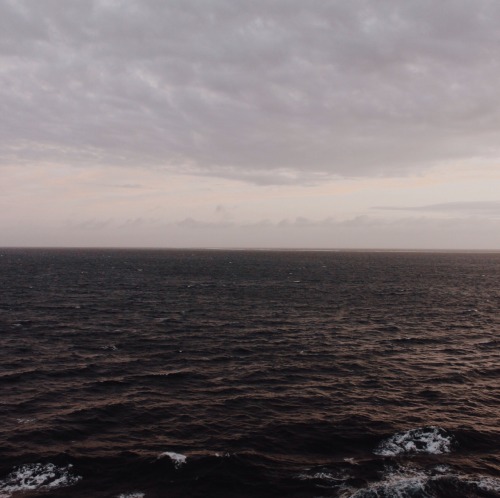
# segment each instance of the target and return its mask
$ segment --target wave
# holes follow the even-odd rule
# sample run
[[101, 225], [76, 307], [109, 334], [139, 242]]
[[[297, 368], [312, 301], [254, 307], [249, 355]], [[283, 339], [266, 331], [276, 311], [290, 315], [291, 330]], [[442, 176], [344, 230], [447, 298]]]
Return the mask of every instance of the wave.
[[429, 468], [423, 468], [412, 466], [387, 466], [380, 470], [364, 470], [362, 475], [353, 471], [356, 469], [333, 469], [323, 468], [300, 474], [295, 478], [312, 484], [316, 489], [329, 490], [328, 496], [335, 496], [341, 498], [434, 498], [442, 496], [457, 498], [497, 498], [500, 491], [500, 479], [491, 476], [479, 475], [473, 476], [455, 471], [449, 466], [440, 464]]
[[437, 455], [446, 453], [450, 453], [455, 444], [455, 438], [445, 430], [441, 428], [433, 426], [413, 429], [404, 432], [397, 433], [385, 440], [381, 441], [374, 451], [375, 455], [392, 457], [394, 456], [414, 454], [432, 454]]
[[9, 498], [13, 494], [18, 492], [39, 491], [46, 491], [58, 488], [72, 486], [82, 479], [82, 477], [71, 472], [72, 464], [64, 467], [59, 467], [51, 463], [29, 463], [15, 468], [7, 477], [0, 481], [0, 498]]
[[[5, 347], [0, 348], [1, 435], [0, 440], [0, 495], [134, 498], [159, 496], [268, 497], [368, 496], [499, 497], [500, 445], [496, 391], [499, 366], [496, 296], [499, 257], [286, 253], [166, 252], [13, 252], [1, 260], [0, 275], [11, 291], [4, 296], [0, 324], [5, 331]], [[492, 279], [479, 278], [487, 272]]]
[[380, 481], [370, 483], [362, 489], [354, 490], [346, 486], [340, 494], [341, 498], [433, 498], [437, 496], [442, 496], [443, 490], [446, 496], [469, 498], [481, 497], [488, 498], [498, 497], [500, 490], [500, 479], [483, 475], [471, 476], [453, 472], [448, 466], [439, 465], [429, 470], [425, 470], [411, 467], [388, 468]]
[[423, 471], [411, 469], [408, 468], [401, 471], [393, 471], [386, 474], [381, 481], [369, 485], [352, 493], [348, 491], [344, 496], [351, 498], [409, 498], [414, 497], [429, 498], [433, 496], [426, 490], [428, 477]]
[[[206, 451], [184, 454], [166, 450], [156, 456], [126, 452], [108, 458], [90, 459], [86, 457], [72, 459], [73, 465], [67, 463], [67, 455], [60, 455], [53, 460], [59, 464], [47, 463], [26, 464], [17, 467], [0, 482], [0, 498], [10, 498], [27, 492], [31, 496], [45, 496], [51, 491], [56, 496], [86, 497], [93, 495], [90, 491], [106, 483], [109, 495], [118, 498], [142, 498], [146, 496], [162, 496], [161, 491], [173, 497], [182, 496], [216, 496], [220, 498], [239, 496], [257, 497], [284, 496], [309, 498], [320, 496], [343, 498], [435, 498], [439, 497], [468, 498], [498, 498], [500, 491], [500, 478], [465, 471], [462, 466], [441, 461], [433, 463], [428, 459], [396, 460], [389, 464], [387, 459], [335, 460], [304, 470], [303, 463], [293, 460], [293, 455], [275, 456], [254, 453], [222, 454]], [[69, 490], [55, 491], [73, 485]]]
[[185, 464], [187, 459], [186, 455], [174, 452], [162, 452], [158, 457], [158, 459], [165, 458], [163, 457], [168, 457], [173, 462], [176, 469], [180, 468], [183, 464]]

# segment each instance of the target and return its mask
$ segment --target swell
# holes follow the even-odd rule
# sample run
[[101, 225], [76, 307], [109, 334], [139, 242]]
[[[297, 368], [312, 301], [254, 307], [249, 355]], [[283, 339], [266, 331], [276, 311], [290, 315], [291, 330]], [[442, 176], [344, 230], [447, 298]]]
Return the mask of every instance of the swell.
[[[0, 273], [10, 291], [0, 296], [0, 375], [2, 427], [0, 431], [0, 479], [13, 489], [23, 473], [35, 483], [41, 475], [49, 488], [29, 491], [73, 496], [115, 496], [135, 492], [154, 496], [245, 496], [471, 496], [493, 496], [499, 471], [498, 382], [500, 355], [497, 345], [500, 260], [492, 255], [436, 255], [190, 252], [78, 251], [6, 251]], [[52, 473], [67, 487], [49, 486]]]
[[[356, 439], [349, 440], [345, 435], [331, 441], [338, 447], [328, 454], [316, 454], [308, 449], [309, 458], [304, 458], [304, 450], [297, 453], [280, 453], [277, 447], [274, 452], [246, 451], [223, 452], [217, 449], [185, 452], [181, 446], [171, 446], [139, 452], [124, 451], [101, 457], [73, 456], [66, 453], [56, 454], [26, 465], [32, 455], [25, 455], [9, 469], [1, 469], [5, 476], [0, 481], [0, 489], [9, 497], [8, 486], [25, 484], [27, 475], [35, 482], [51, 485], [51, 496], [68, 496], [69, 486], [71, 496], [117, 496], [122, 493], [142, 493], [146, 496], [163, 496], [168, 488], [168, 496], [210, 496], [229, 497], [234, 495], [252, 497], [283, 496], [312, 497], [321, 492], [322, 496], [362, 498], [386, 496], [439, 497], [473, 498], [499, 496], [500, 480], [493, 462], [479, 469], [468, 468], [459, 452], [462, 444], [472, 440], [484, 439], [482, 445], [488, 435], [468, 432], [459, 434], [436, 427], [426, 427], [390, 434], [383, 438], [369, 437], [363, 443], [371, 447], [371, 451], [363, 454], [356, 450]], [[302, 426], [288, 426], [279, 433], [273, 428], [276, 439], [280, 440], [308, 430]], [[329, 427], [317, 428], [318, 441], [324, 437]], [[56, 477], [64, 476], [61, 482], [51, 479], [49, 471], [55, 472]], [[40, 486], [34, 490], [45, 496], [47, 489]], [[408, 451], [408, 442], [422, 444]], [[451, 445], [436, 446], [436, 442], [450, 441]], [[23, 470], [24, 480], [19, 479], [19, 469]], [[380, 447], [389, 451], [384, 455]], [[344, 452], [338, 451], [343, 444]]]

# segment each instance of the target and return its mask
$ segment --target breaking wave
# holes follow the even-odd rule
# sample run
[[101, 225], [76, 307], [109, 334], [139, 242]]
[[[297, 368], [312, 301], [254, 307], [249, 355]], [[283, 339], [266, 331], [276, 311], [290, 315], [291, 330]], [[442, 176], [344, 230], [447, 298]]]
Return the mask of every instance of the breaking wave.
[[370, 483], [365, 487], [355, 491], [347, 488], [340, 494], [342, 498], [436, 498], [443, 490], [447, 492], [446, 496], [451, 496], [473, 498], [486, 497], [490, 498], [497, 497], [500, 490], [500, 479], [486, 476], [477, 476], [473, 477], [454, 472], [444, 466], [437, 466], [429, 470], [410, 467], [388, 468], [380, 481]]
[[16, 468], [5, 478], [0, 481], [0, 498], [8, 498], [14, 493], [20, 492], [37, 491], [44, 491], [73, 485], [81, 480], [81, 476], [75, 475], [71, 472], [72, 464], [65, 467], [59, 467], [51, 463], [41, 464], [43, 463], [32, 463], [23, 465]]
[[445, 430], [441, 428], [433, 426], [418, 428], [409, 430], [405, 432], [400, 432], [381, 442], [374, 451], [374, 454], [381, 456], [394, 456], [414, 454], [431, 454], [436, 455], [450, 453], [453, 447], [456, 443], [454, 437]]
[[167, 457], [172, 461], [174, 465], [177, 469], [181, 467], [182, 465], [186, 463], [187, 459], [185, 455], [174, 452], [163, 452], [158, 456], [158, 460], [162, 458]]

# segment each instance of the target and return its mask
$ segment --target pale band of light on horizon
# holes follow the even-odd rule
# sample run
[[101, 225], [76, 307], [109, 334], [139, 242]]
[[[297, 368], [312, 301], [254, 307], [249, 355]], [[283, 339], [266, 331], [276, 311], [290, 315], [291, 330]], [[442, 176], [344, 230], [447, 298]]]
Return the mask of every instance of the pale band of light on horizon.
[[330, 1], [258, 0], [250, 2], [229, 0], [191, 1], [123, 0], [54, 1], [3, 0], [0, 7], [0, 246], [269, 247], [312, 248], [500, 249], [500, 2], [489, 0]]

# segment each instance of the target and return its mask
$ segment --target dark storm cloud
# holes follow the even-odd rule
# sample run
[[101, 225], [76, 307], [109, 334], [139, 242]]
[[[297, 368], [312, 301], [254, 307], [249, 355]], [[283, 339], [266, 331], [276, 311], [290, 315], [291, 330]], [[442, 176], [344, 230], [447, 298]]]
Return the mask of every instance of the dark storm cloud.
[[131, 165], [139, 167], [162, 167], [181, 172], [233, 178], [260, 183], [311, 183], [333, 174], [346, 176], [403, 174], [441, 161], [498, 156], [500, 58], [500, 3], [488, 0], [340, 1], [256, 0], [248, 3], [231, 0], [194, 1], [44, 0], [5, 0], [0, 3], [0, 164], [30, 164], [37, 160], [80, 165]]

